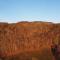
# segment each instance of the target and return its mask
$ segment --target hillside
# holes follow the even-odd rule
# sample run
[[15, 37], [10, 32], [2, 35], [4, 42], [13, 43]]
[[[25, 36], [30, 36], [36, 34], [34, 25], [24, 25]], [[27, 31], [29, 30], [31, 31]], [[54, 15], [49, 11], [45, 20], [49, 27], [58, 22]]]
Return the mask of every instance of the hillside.
[[52, 60], [53, 58], [52, 54], [50, 48], [51, 50], [51, 45], [55, 43], [58, 44], [58, 40], [60, 40], [59, 36], [60, 38], [60, 24], [56, 24], [47, 22], [19, 22], [17, 23], [10, 23], [12, 24], [4, 23], [0, 23], [0, 57], [4, 60], [4, 59], [7, 60]]

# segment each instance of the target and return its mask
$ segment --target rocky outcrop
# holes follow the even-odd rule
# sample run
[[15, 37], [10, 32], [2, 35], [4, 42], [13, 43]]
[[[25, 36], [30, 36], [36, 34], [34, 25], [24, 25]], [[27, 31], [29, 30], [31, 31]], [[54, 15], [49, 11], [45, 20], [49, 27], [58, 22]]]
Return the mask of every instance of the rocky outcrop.
[[6, 23], [0, 23], [0, 55], [1, 57], [10, 56], [18, 54], [25, 52], [28, 52], [39, 51], [46, 47], [47, 48], [49, 48], [50, 50], [51, 45], [55, 43], [57, 44], [58, 42], [58, 40], [60, 40], [59, 36], [60, 38], [60, 24], [56, 24], [47, 22], [20, 22], [18, 23], [14, 23], [10, 24]]

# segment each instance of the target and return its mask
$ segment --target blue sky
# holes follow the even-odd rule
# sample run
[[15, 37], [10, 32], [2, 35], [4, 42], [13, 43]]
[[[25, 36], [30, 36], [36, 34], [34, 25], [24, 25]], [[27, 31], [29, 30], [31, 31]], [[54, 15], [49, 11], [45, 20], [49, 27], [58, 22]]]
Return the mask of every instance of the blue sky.
[[56, 22], [60, 22], [60, 0], [0, 0], [0, 23], [1, 21], [6, 22], [12, 22], [25, 21], [45, 21]]

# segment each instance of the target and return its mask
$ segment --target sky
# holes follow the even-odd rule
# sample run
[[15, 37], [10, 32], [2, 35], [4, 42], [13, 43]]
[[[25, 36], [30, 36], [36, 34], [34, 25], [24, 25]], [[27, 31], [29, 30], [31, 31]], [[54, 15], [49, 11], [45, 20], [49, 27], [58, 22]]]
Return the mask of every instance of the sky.
[[56, 22], [60, 23], [60, 0], [0, 0], [0, 22], [10, 22], [8, 23], [12, 22], [13, 24], [13, 22], [26, 21], [43, 21], [52, 22]]

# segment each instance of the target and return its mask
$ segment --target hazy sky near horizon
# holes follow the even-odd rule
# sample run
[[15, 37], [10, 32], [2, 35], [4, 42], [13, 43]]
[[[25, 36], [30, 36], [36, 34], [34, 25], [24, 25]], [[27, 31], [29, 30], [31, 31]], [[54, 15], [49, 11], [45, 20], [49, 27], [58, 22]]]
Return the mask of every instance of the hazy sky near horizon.
[[0, 0], [0, 23], [1, 21], [6, 22], [12, 22], [25, 21], [45, 21], [56, 22], [60, 22], [60, 0]]

